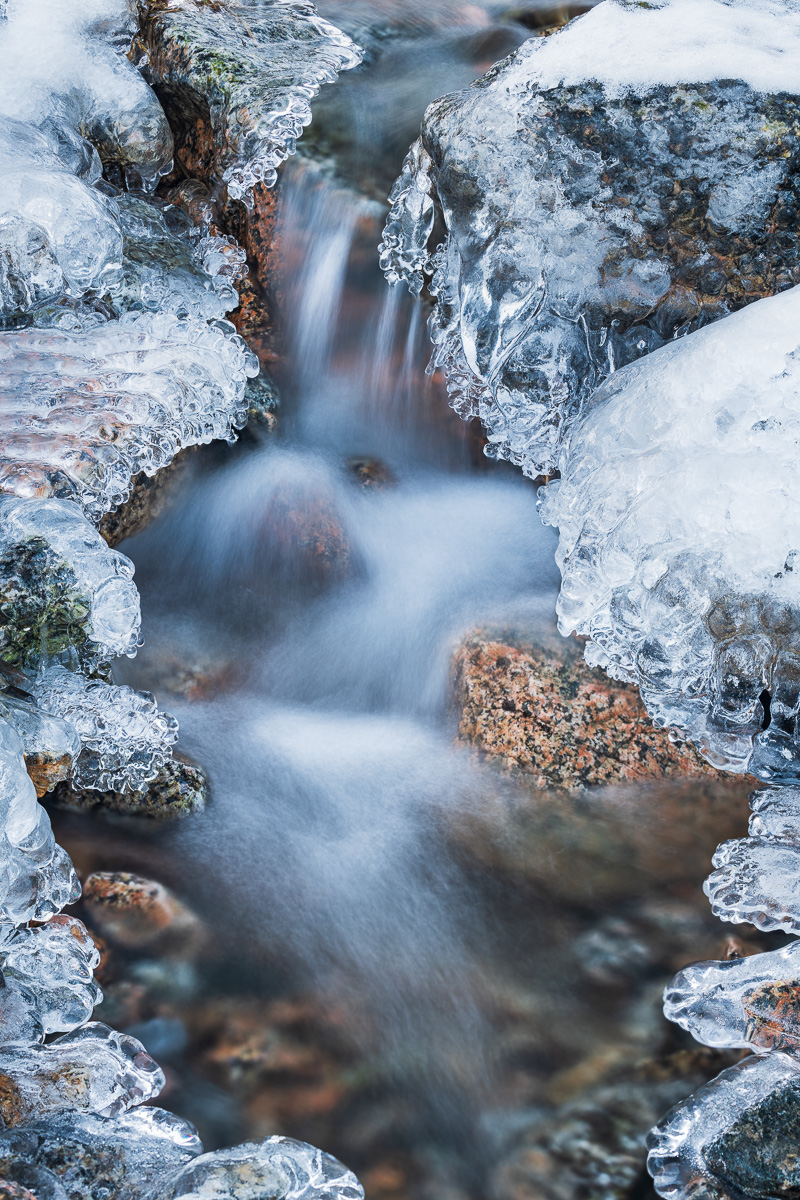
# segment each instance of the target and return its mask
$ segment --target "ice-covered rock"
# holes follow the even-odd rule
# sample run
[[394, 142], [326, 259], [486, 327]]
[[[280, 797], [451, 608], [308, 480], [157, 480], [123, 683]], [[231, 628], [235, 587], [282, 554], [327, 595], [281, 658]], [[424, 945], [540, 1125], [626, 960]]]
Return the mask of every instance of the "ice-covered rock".
[[140, 598], [132, 581], [133, 565], [123, 554], [109, 548], [74, 503], [57, 500], [26, 499], [0, 494], [0, 656], [6, 663], [35, 667], [41, 656], [75, 649], [81, 661], [88, 665], [123, 654], [133, 655], [140, 643]]
[[25, 768], [22, 743], [14, 728], [0, 719], [0, 945], [11, 936], [15, 927], [32, 920], [45, 921], [76, 900], [80, 890], [71, 862], [65, 852], [55, 843], [47, 814], [38, 802], [34, 786]]
[[748, 1058], [720, 1075], [670, 1111], [649, 1135], [648, 1167], [658, 1193], [667, 1200], [684, 1200], [701, 1196], [710, 1200], [740, 1200], [794, 1195], [800, 1185], [796, 1148], [800, 1130], [800, 1064], [793, 1058], [778, 1052], [763, 1058]]
[[777, 1049], [800, 1055], [800, 941], [795, 941], [780, 949], [729, 960], [702, 962], [685, 967], [664, 990], [664, 1011], [666, 1016], [688, 1031], [703, 1044], [715, 1047], [749, 1047], [764, 1051]]
[[0, 1049], [0, 1117], [7, 1127], [22, 1125], [51, 1113], [88, 1112], [104, 1116], [115, 1116], [158, 1095], [164, 1084], [163, 1072], [135, 1038], [116, 1032], [100, 1022], [92, 1022], [45, 1045], [14, 1046]]
[[68, 779], [81, 747], [80, 739], [76, 730], [70, 724], [39, 709], [29, 695], [12, 688], [0, 692], [0, 716], [14, 728], [21, 738], [27, 771], [34, 783], [38, 797], [48, 792], [56, 783]]
[[209, 323], [194, 316], [181, 317], [168, 312], [134, 312], [87, 330], [27, 329], [6, 334], [0, 341], [0, 429], [4, 433], [0, 460], [0, 489], [22, 496], [51, 496], [78, 501], [95, 522], [129, 495], [133, 477], [141, 472], [152, 475], [171, 461], [180, 448], [231, 436], [246, 420], [245, 384], [258, 373], [258, 362], [229, 324]]
[[36, 682], [35, 693], [38, 704], [46, 711], [68, 722], [77, 732], [82, 744], [72, 775], [72, 784], [78, 788], [88, 787], [101, 791], [136, 792], [156, 778], [169, 758], [178, 735], [178, 721], [168, 713], [159, 710], [156, 700], [151, 694], [112, 684], [100, 678], [90, 678], [54, 664], [42, 672]]
[[[382, 245], [382, 263], [390, 281], [405, 279], [416, 293], [427, 284], [436, 301], [431, 323], [435, 365], [445, 370], [453, 404], [463, 416], [479, 415], [488, 433], [487, 453], [516, 463], [532, 476], [555, 469], [562, 437], [594, 389], [616, 368], [743, 305], [800, 282], [800, 254], [793, 234], [799, 196], [797, 180], [800, 13], [794, 0], [607, 0], [551, 37], [533, 38], [468, 89], [433, 102], [390, 198], [392, 205]], [[442, 226], [446, 241], [433, 249]]]
[[295, 142], [311, 119], [310, 100], [324, 83], [332, 82], [339, 72], [360, 62], [360, 51], [344, 33], [318, 15], [312, 4], [298, 0], [243, 0], [239, 3], [206, 4], [199, 0], [183, 0], [177, 5], [164, 0], [137, 0], [142, 42], [147, 54], [147, 69], [176, 124], [185, 126], [178, 135], [198, 139], [198, 125], [210, 124], [208, 178], [225, 183], [232, 198], [247, 198], [257, 182], [273, 186], [278, 168], [295, 149]]
[[148, 1200], [154, 1189], [203, 1151], [195, 1129], [186, 1122], [161, 1109], [149, 1106], [132, 1109], [111, 1119], [91, 1113], [74, 1112], [54, 1115], [47, 1119], [0, 1131], [0, 1177], [26, 1180], [32, 1168], [51, 1173], [67, 1187], [70, 1200], [96, 1200], [102, 1194], [134, 1200]]
[[[59, 915], [39, 927], [20, 929], [0, 951], [0, 969], [7, 991], [27, 1000], [41, 1030], [41, 1035], [70, 1031], [84, 1024], [90, 1017], [93, 1009], [103, 997], [92, 975], [100, 960], [100, 954], [83, 924], [75, 918]], [[8, 1044], [7, 1030], [0, 1027], [0, 1045]]]
[[800, 770], [800, 662], [796, 647], [800, 618], [800, 597], [793, 565], [800, 543], [800, 506], [795, 480], [798, 467], [796, 430], [800, 427], [800, 287], [755, 304], [616, 372], [593, 397], [561, 456], [562, 479], [545, 488], [541, 515], [559, 529], [558, 561], [563, 578], [558, 605], [560, 630], [589, 636], [588, 661], [638, 685], [652, 719], [690, 736], [714, 765], [776, 781], [794, 780]]
[[261, 1200], [266, 1196], [279, 1200], [363, 1200], [364, 1193], [355, 1176], [335, 1158], [305, 1143], [284, 1137], [274, 1136], [260, 1143], [246, 1143], [236, 1147], [203, 1155], [191, 1162], [154, 1195], [153, 1200], [193, 1200], [201, 1195], [204, 1200]]

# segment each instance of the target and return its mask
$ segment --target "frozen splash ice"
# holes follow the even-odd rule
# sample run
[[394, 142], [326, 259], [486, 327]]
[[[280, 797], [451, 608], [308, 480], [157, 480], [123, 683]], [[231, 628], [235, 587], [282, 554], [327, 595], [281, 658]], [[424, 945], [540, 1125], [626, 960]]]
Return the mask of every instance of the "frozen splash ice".
[[[231, 436], [247, 421], [246, 382], [258, 373], [257, 360], [231, 326], [167, 313], [132, 312], [92, 329], [74, 331], [26, 329], [6, 334], [0, 341], [0, 428], [6, 426], [0, 468], [0, 488], [20, 496], [54, 496], [79, 503], [94, 521], [126, 499], [134, 476], [142, 471], [151, 476], [168, 463], [181, 448]], [[26, 422], [24, 432], [17, 432], [23, 415]]]
[[560, 460], [563, 478], [544, 489], [543, 519], [559, 528], [558, 562], [563, 578], [558, 606], [560, 630], [588, 635], [587, 660], [637, 684], [653, 720], [692, 738], [711, 762], [730, 771], [747, 771], [767, 781], [792, 781], [800, 770], [800, 661], [795, 653], [800, 614], [793, 563], [800, 543], [800, 513], [794, 481], [798, 465], [794, 430], [800, 420], [799, 342], [800, 288], [756, 304], [620, 370], [595, 394]]
[[75, 787], [122, 793], [138, 791], [157, 776], [170, 756], [178, 734], [177, 720], [169, 714], [160, 711], [153, 696], [124, 686], [118, 686], [98, 678], [86, 678], [74, 671], [52, 665], [40, 673], [35, 685], [35, 697], [41, 708], [70, 724], [81, 738], [81, 750], [76, 759], [71, 778]]
[[[565, 434], [596, 387], [616, 368], [759, 297], [800, 282], [800, 256], [787, 238], [796, 202], [792, 163], [798, 161], [797, 117], [800, 76], [784, 43], [800, 37], [800, 12], [793, 0], [637, 4], [630, 0], [608, 0], [549, 38], [533, 38], [470, 88], [433, 102], [395, 188], [380, 253], [389, 281], [406, 280], [415, 293], [427, 286], [435, 301], [430, 327], [434, 350], [432, 366], [444, 369], [454, 407], [463, 417], [479, 416], [488, 434], [487, 454], [513, 461], [531, 476], [554, 471]], [[446, 241], [433, 250], [432, 234], [444, 223]], [[696, 10], [715, 36], [698, 36]]]
[[295, 143], [311, 120], [310, 102], [321, 86], [360, 61], [361, 51], [342, 31], [320, 17], [312, 5], [301, 0], [248, 0], [216, 6], [197, 0], [137, 0], [143, 43], [146, 49], [148, 74], [163, 92], [177, 96], [179, 107], [187, 102], [208, 113], [213, 137], [212, 177], [226, 185], [230, 197], [247, 200], [255, 184], [274, 185], [279, 167], [295, 150]]

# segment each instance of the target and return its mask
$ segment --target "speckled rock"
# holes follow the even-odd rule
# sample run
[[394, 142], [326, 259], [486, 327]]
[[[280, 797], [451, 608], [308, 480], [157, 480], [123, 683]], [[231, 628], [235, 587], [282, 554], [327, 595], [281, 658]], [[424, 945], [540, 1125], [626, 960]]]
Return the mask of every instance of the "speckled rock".
[[650, 1126], [661, 1114], [716, 1071], [732, 1062], [731, 1056], [700, 1051], [692, 1053], [677, 1053], [660, 1062], [649, 1062], [628, 1070], [622, 1079], [612, 1080], [567, 1103], [543, 1119], [535, 1119], [514, 1146], [502, 1158], [493, 1178], [491, 1192], [496, 1200], [619, 1200], [655, 1196], [645, 1174], [645, 1136]]
[[126, 948], [157, 947], [161, 950], [170, 949], [189, 955], [196, 950], [203, 937], [203, 926], [199, 919], [162, 884], [127, 872], [96, 872], [88, 877], [84, 883], [82, 901], [91, 922], [110, 940]]
[[748, 1109], [705, 1150], [705, 1157], [709, 1167], [731, 1190], [731, 1194], [747, 1197], [783, 1196], [787, 1200], [800, 1196], [800, 1164], [797, 1149], [800, 1138], [800, 1080], [788, 1082], [771, 1092], [758, 1104]]
[[99, 531], [109, 546], [114, 547], [125, 539], [138, 533], [154, 520], [164, 510], [172, 490], [184, 475], [196, 451], [197, 447], [187, 447], [174, 458], [171, 463], [160, 469], [154, 477], [141, 473], [133, 478], [129, 497], [118, 507], [104, 515], [98, 525]]
[[666, 731], [654, 728], [634, 687], [609, 680], [605, 673], [588, 667], [582, 657], [582, 646], [575, 640], [551, 641], [543, 646], [514, 631], [477, 630], [460, 645], [455, 656], [454, 702], [459, 715], [458, 740], [484, 753], [505, 772], [524, 775], [538, 789], [569, 789], [671, 777], [704, 776], [715, 779], [718, 773], [703, 760], [691, 745], [673, 745]]
[[180, 819], [202, 811], [208, 798], [208, 786], [205, 776], [199, 767], [176, 756], [167, 762], [154, 780], [142, 790], [125, 793], [74, 788], [70, 782], [61, 782], [48, 794], [47, 799], [60, 807], [82, 811], [100, 810], [161, 821]]

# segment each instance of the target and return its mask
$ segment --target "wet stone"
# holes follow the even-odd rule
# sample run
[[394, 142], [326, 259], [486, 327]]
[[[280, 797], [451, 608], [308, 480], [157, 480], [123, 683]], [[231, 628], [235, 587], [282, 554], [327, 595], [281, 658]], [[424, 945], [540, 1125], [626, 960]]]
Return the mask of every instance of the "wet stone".
[[78, 811], [101, 811], [161, 821], [170, 821], [187, 817], [203, 811], [208, 798], [208, 784], [203, 771], [194, 764], [176, 757], [165, 764], [151, 783], [141, 789], [124, 793], [90, 788], [81, 789], [68, 782], [58, 783], [47, 796], [48, 801], [61, 807]]
[[203, 937], [203, 927], [198, 918], [162, 884], [127, 872], [98, 872], [88, 876], [83, 889], [83, 903], [92, 921], [104, 936], [129, 949], [156, 945], [162, 950], [171, 946], [185, 954], [191, 953]]
[[800, 1195], [800, 1165], [797, 1148], [800, 1137], [800, 1075], [797, 1081], [787, 1081], [741, 1115], [731, 1127], [706, 1147], [706, 1158], [709, 1168], [732, 1189], [746, 1197], [782, 1197], [793, 1200]]

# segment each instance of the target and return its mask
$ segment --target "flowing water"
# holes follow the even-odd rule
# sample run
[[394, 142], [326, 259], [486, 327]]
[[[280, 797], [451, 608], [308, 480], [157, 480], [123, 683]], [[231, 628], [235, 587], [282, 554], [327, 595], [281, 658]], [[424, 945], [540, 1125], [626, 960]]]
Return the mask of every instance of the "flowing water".
[[[206, 812], [143, 840], [140, 831], [108, 832], [97, 867], [133, 867], [170, 883], [201, 913], [214, 933], [209, 967], [216, 987], [271, 1003], [275, 996], [308, 995], [336, 1019], [416, 1118], [382, 1139], [395, 1149], [422, 1127], [455, 1150], [461, 1185], [480, 1196], [493, 1139], [484, 1115], [495, 1107], [497, 971], [520, 966], [554, 997], [547, 1020], [530, 1018], [524, 1001], [514, 1019], [532, 1026], [525, 1050], [543, 1076], [590, 1049], [589, 1027], [606, 1002], [563, 987], [583, 950], [578, 936], [599, 919], [590, 888], [581, 892], [584, 916], [558, 916], [540, 899], [507, 922], [515, 902], [463, 858], [452, 830], [506, 786], [454, 743], [455, 719], [449, 707], [453, 651], [465, 633], [486, 621], [550, 631], [557, 585], [553, 532], [538, 521], [535, 487], [513, 470], [484, 460], [477, 433], [450, 413], [441, 379], [425, 373], [429, 350], [423, 306], [382, 281], [375, 253], [385, 209], [373, 196], [400, 164], [380, 165], [382, 139], [407, 145], [407, 132], [383, 89], [400, 79], [394, 98], [416, 112], [445, 85], [461, 86], [525, 37], [525, 29], [441, 36], [423, 55], [397, 42], [381, 75], [336, 85], [322, 99], [329, 112], [362, 111], [343, 160], [347, 176], [367, 180], [359, 192], [307, 160], [286, 168], [280, 187], [280, 355], [275, 374], [281, 397], [278, 432], [196, 455], [192, 472], [166, 515], [123, 548], [136, 564], [147, 641], [124, 680], [154, 690], [181, 721], [181, 747], [208, 771], [213, 797]], [[201, 1124], [206, 1145], [279, 1130], [322, 1143], [305, 1098], [301, 1118], [251, 1113], [245, 1123], [188, 1068], [168, 1104]], [[183, 1043], [158, 1021], [134, 1029], [167, 1065]], [[325, 1146], [362, 1171], [371, 1154], [357, 1139]], [[367, 1142], [379, 1116], [359, 1116]], [[179, 963], [170, 987], [185, 987]]]
[[[217, 911], [243, 935], [277, 950], [297, 986], [356, 1001], [371, 1039], [390, 1057], [444, 1075], [457, 1047], [469, 1045], [474, 1084], [485, 1074], [475, 948], [482, 943], [481, 914], [442, 834], [448, 811], [475, 800], [483, 778], [453, 744], [447, 705], [451, 655], [460, 635], [485, 619], [511, 615], [548, 621], [556, 586], [551, 532], [539, 525], [533, 486], [510, 472], [476, 472], [470, 465], [469, 431], [450, 418], [438, 382], [425, 375], [425, 336], [416, 304], [375, 277], [365, 298], [363, 263], [375, 243], [376, 217], [360, 199], [299, 166], [285, 180], [281, 237], [285, 261], [301, 263], [286, 285], [282, 434], [199, 473], [165, 520], [124, 547], [134, 559], [147, 619], [147, 646], [134, 666], [137, 683], [165, 671], [163, 655], [178, 651], [184, 668], [210, 674], [207, 700], [176, 706], [184, 746], [210, 773], [214, 800], [208, 811], [171, 836], [181, 858], [213, 883]], [[353, 466], [374, 473], [365, 486]]]

